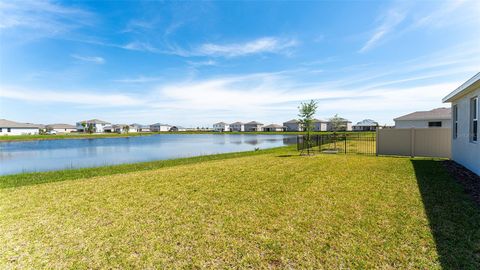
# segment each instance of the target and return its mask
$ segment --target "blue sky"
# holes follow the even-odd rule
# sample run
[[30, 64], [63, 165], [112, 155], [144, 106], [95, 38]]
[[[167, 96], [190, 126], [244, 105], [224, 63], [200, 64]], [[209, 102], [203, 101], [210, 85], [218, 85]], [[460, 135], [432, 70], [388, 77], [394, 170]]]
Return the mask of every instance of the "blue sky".
[[193, 127], [208, 126], [217, 121], [260, 121], [266, 123], [279, 123], [296, 117], [299, 102], [315, 99], [319, 101], [318, 118], [327, 118], [337, 114], [355, 122], [369, 117], [384, 124], [393, 124], [393, 118], [417, 110], [426, 110], [449, 105], [440, 103], [444, 96], [480, 70], [480, 1], [307, 1], [218, 2], [110, 1], [82, 1], [78, 2], [50, 1], [0, 1], [0, 117], [16, 121], [40, 123], [73, 123], [79, 120], [97, 118], [115, 123], [149, 123], [160, 122]]

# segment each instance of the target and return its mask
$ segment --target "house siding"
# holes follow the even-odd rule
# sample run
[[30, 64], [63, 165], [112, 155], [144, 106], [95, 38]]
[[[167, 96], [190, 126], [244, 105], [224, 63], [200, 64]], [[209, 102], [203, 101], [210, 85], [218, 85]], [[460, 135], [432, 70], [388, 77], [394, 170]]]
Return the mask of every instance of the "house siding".
[[430, 122], [437, 121], [441, 121], [442, 123], [442, 128], [451, 128], [452, 126], [452, 120], [450, 119], [430, 119], [428, 120], [396, 120], [395, 123], [395, 128], [429, 128], [428, 123]]
[[8, 127], [2, 127], [0, 133], [0, 135], [27, 135], [31, 134], [31, 135], [40, 133], [38, 128], [10, 128], [10, 132], [8, 132]]
[[477, 96], [480, 97], [480, 88], [476, 88], [475, 90], [460, 98], [452, 102], [452, 106], [456, 105], [458, 109], [458, 125], [457, 138], [452, 138], [452, 159], [462, 165], [479, 175], [480, 175], [480, 140], [476, 142], [470, 142], [470, 99]]

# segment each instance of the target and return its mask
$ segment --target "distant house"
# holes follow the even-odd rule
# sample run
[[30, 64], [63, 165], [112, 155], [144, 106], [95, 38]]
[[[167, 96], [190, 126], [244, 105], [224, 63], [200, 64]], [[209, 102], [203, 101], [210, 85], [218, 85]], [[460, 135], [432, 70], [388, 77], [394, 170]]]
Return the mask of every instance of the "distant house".
[[50, 125], [46, 125], [45, 127], [47, 131], [54, 131], [58, 133], [69, 133], [74, 132], [77, 130], [75, 126], [67, 124], [48, 124]]
[[280, 132], [285, 130], [285, 127], [282, 126], [277, 124], [269, 124], [271, 125], [264, 126], [263, 129], [264, 131], [271, 132]]
[[395, 128], [436, 128], [440, 127], [447, 128], [451, 128], [452, 125], [451, 110], [450, 108], [438, 108], [428, 111], [419, 111], [408, 114], [394, 119], [395, 123]]
[[313, 122], [313, 130], [316, 131], [328, 131], [329, 127], [329, 121], [327, 120], [318, 119], [314, 119]]
[[453, 122], [452, 135], [452, 159], [479, 175], [480, 175], [480, 136], [479, 132], [480, 104], [479, 100], [480, 96], [480, 73], [478, 73], [444, 98], [442, 102], [450, 102], [452, 105], [452, 118]]
[[131, 127], [129, 125], [125, 124], [116, 124], [112, 126], [113, 128], [113, 132], [118, 133], [127, 133], [127, 129], [126, 127], [128, 126], [128, 132], [137, 132], [132, 130], [131, 131]]
[[224, 122], [220, 122], [213, 124], [213, 130], [217, 132], [225, 132], [230, 131], [230, 125]]
[[296, 119], [293, 119], [283, 123], [283, 127], [284, 126], [286, 131], [296, 131], [296, 132], [304, 130], [303, 129], [300, 121]]
[[171, 125], [159, 123], [155, 123], [155, 124], [150, 125], [150, 131], [153, 132], [169, 132], [172, 127]]
[[241, 132], [245, 131], [245, 127], [244, 123], [240, 122], [235, 122], [231, 124], [230, 125], [230, 130], [236, 132]]
[[93, 132], [96, 133], [100, 133], [104, 132], [104, 128], [109, 125], [111, 125], [111, 123], [97, 119], [93, 119], [91, 120], [87, 120], [81, 121], [76, 123], [76, 128], [78, 132], [85, 132], [89, 130], [89, 127], [91, 127]]
[[172, 132], [182, 132], [187, 131], [187, 128], [180, 126], [172, 126], [170, 130]]
[[375, 121], [370, 119], [365, 119], [352, 126], [354, 132], [355, 131], [376, 131], [379, 125], [378, 126], [378, 122]]
[[134, 132], [150, 132], [150, 126], [146, 125], [138, 124], [139, 123], [134, 123], [130, 125], [130, 130]]
[[39, 132], [39, 126], [34, 124], [16, 122], [4, 119], [0, 119], [0, 135], [29, 135], [38, 134]]
[[262, 131], [264, 125], [261, 123], [256, 121], [252, 121], [245, 124], [245, 131], [250, 132], [258, 131]]

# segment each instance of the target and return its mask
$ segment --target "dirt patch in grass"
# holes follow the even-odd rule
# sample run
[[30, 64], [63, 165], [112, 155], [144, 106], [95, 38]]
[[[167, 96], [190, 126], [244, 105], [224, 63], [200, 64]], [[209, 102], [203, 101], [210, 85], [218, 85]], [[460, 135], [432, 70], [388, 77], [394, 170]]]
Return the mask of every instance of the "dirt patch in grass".
[[444, 165], [448, 171], [453, 177], [457, 182], [461, 184], [465, 192], [474, 200], [476, 204], [480, 207], [480, 176], [477, 175], [463, 166], [454, 161], [448, 160], [443, 162]]

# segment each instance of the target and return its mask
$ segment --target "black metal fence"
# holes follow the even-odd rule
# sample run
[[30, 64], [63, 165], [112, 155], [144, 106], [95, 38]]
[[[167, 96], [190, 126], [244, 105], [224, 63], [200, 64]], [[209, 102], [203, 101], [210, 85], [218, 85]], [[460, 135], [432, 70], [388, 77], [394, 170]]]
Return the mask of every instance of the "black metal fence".
[[297, 149], [303, 153], [343, 153], [345, 154], [350, 153], [372, 155], [376, 155], [376, 134], [369, 132], [359, 132], [357, 133], [339, 133], [310, 135], [310, 139], [308, 139], [307, 135], [299, 135], [297, 138]]

